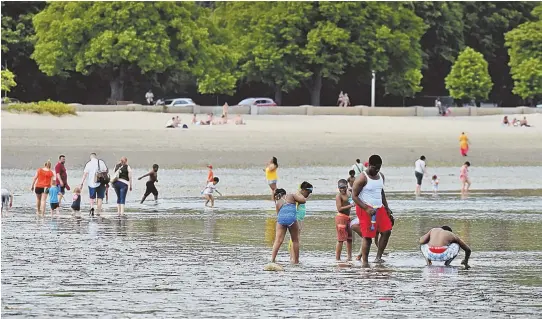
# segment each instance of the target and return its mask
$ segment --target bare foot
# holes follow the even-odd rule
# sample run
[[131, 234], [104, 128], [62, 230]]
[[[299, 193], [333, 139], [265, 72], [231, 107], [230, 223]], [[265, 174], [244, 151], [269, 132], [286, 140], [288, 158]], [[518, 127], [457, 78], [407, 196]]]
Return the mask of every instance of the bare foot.
[[365, 268], [370, 268], [370, 267], [369, 263], [362, 263], [362, 266], [360, 267]]
[[348, 262], [352, 261], [352, 257], [350, 257], [352, 256], [348, 257], [346, 261]]
[[376, 258], [374, 261], [374, 263], [378, 263], [378, 264], [386, 262], [384, 260], [380, 258]]

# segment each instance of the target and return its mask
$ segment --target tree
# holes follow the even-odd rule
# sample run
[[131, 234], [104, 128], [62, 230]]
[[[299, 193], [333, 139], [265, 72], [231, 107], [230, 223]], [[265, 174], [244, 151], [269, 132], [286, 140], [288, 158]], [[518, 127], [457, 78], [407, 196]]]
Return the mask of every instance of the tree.
[[385, 83], [385, 88], [386, 94], [390, 94], [402, 97], [403, 102], [403, 106], [405, 106], [405, 97], [412, 97], [418, 92], [422, 90], [420, 83], [422, 79], [422, 72], [418, 69], [410, 69], [404, 74], [391, 74], [388, 78]]
[[450, 91], [450, 95], [455, 99], [458, 99], [464, 101], [473, 99], [479, 101], [487, 98], [492, 86], [492, 82], [488, 70], [488, 64], [481, 53], [477, 52], [468, 46], [467, 48], [460, 53], [451, 70], [445, 80], [446, 84], [446, 88]]
[[124, 84], [131, 73], [163, 72], [171, 68], [188, 72], [195, 65], [200, 46], [205, 46], [208, 40], [208, 31], [197, 23], [201, 8], [190, 2], [50, 2], [43, 11], [36, 15], [33, 22], [36, 34], [35, 50], [32, 56], [38, 64], [41, 71], [49, 75], [68, 75], [70, 70], [87, 75], [97, 73], [103, 79], [109, 81], [112, 100], [124, 100]]
[[542, 95], [542, 5], [540, 5], [533, 10], [533, 16], [537, 17], [539, 21], [523, 23], [516, 28], [505, 35], [506, 41], [506, 45], [509, 49], [511, 71], [514, 82], [514, 87], [513, 92], [525, 99], [530, 99], [532, 104], [534, 97]]
[[15, 81], [15, 76], [11, 71], [7, 70], [2, 70], [1, 73], [1, 90], [3, 91], [10, 92], [12, 87], [13, 89], [17, 84]]

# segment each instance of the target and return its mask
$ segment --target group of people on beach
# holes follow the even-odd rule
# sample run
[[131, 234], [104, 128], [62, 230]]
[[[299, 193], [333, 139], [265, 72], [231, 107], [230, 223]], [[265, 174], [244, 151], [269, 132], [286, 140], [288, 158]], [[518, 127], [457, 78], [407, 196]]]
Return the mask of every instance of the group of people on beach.
[[527, 120], [525, 116], [524, 116], [522, 120], [519, 120], [515, 118], [514, 117], [512, 121], [509, 121], [508, 116], [504, 116], [502, 123], [503, 126], [523, 127], [531, 127], [531, 125], [529, 125]]
[[[127, 158], [123, 156], [115, 166], [111, 176], [107, 164], [94, 153], [90, 153], [90, 159], [85, 165], [81, 182], [73, 191], [72, 203], [70, 207], [74, 216], [80, 216], [81, 206], [81, 192], [85, 182], [88, 188], [90, 209], [89, 216], [100, 216], [103, 211], [103, 201], [107, 196], [109, 185], [113, 188], [117, 196], [117, 212], [118, 216], [124, 216], [127, 192], [133, 189], [132, 183], [134, 178]], [[66, 159], [65, 155], [61, 155], [53, 171], [50, 159], [38, 170], [32, 180], [31, 190], [36, 194], [36, 212], [37, 216], [45, 215], [47, 200], [50, 207], [51, 215], [59, 214], [59, 208], [66, 191], [70, 191], [65, 163]], [[155, 163], [149, 172], [138, 178], [138, 180], [149, 177], [146, 183], [146, 190], [141, 200], [141, 204], [152, 193], [156, 202], [158, 198], [158, 191], [155, 185], [158, 181], [157, 176], [159, 166]]]
[[[380, 172], [382, 165], [382, 158], [378, 155], [372, 155], [363, 166], [358, 158], [349, 173], [348, 179], [340, 179], [337, 186], [338, 192], [335, 198], [336, 206], [335, 224], [337, 235], [337, 242], [335, 252], [336, 261], [340, 262], [344, 243], [346, 241], [347, 261], [352, 261], [352, 248], [353, 232], [358, 234], [362, 242], [357, 260], [361, 260], [362, 267], [369, 267], [368, 258], [373, 239], [377, 249], [376, 257], [373, 263], [384, 263], [382, 257], [389, 241], [395, 221], [393, 213], [389, 207], [384, 190], [385, 176]], [[285, 237], [286, 231], [290, 233], [292, 248], [290, 252], [290, 261], [294, 264], [299, 263], [299, 245], [302, 222], [306, 214], [305, 203], [313, 191], [313, 186], [305, 180], [296, 192], [288, 193], [283, 189], [277, 187], [278, 177], [278, 162], [276, 157], [272, 157], [264, 170], [268, 184], [272, 192], [277, 216], [276, 229], [271, 258], [271, 265], [276, 265], [276, 257]], [[460, 248], [465, 251], [465, 258], [461, 263], [465, 268], [469, 268], [468, 262], [471, 252], [470, 248], [455, 234], [448, 225], [440, 228], [434, 228], [419, 239], [421, 250], [428, 265], [435, 261], [443, 261], [448, 266], [453, 259], [457, 257]], [[351, 217], [351, 210], [355, 208], [355, 217]], [[268, 267], [269, 271], [278, 267]]]

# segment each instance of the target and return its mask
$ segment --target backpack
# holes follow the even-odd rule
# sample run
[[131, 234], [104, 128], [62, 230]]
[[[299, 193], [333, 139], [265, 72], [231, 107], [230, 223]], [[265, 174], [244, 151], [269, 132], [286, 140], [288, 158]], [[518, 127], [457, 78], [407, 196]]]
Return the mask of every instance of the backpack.
[[98, 159], [98, 170], [96, 174], [96, 182], [101, 184], [102, 185], [106, 185], [110, 182], [110, 178], [107, 167], [105, 171], [101, 171], [100, 166], [100, 159]]

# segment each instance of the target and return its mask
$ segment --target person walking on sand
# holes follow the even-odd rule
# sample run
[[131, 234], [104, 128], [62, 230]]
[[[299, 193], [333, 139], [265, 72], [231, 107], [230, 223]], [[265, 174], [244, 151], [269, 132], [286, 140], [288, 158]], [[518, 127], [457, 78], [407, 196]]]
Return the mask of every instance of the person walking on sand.
[[463, 240], [456, 235], [449, 226], [443, 226], [440, 228], [434, 228], [420, 238], [419, 242], [422, 253], [428, 266], [432, 264], [433, 261], [440, 261], [444, 262], [445, 266], [449, 266], [454, 259], [458, 256], [460, 248], [465, 251], [465, 257], [461, 263], [465, 269], [469, 269], [468, 261], [471, 254], [471, 250], [469, 246], [465, 244]]
[[36, 212], [38, 215], [45, 214], [45, 209], [48, 194], [45, 190], [55, 185], [55, 177], [53, 172], [51, 169], [52, 164], [50, 160], [44, 163], [44, 167], [40, 168], [37, 170], [32, 182], [31, 191], [34, 191], [36, 195]]
[[380, 263], [385, 262], [381, 259], [391, 234], [394, 219], [392, 213], [389, 208], [384, 191], [385, 177], [380, 171], [382, 164], [381, 156], [373, 155], [369, 159], [369, 164], [367, 168], [354, 184], [352, 198], [356, 205], [356, 214], [358, 218], [361, 232], [363, 236], [362, 245], [362, 267], [369, 267], [368, 258], [372, 241], [379, 232], [380, 236], [375, 263]]
[[158, 182], [157, 175], [157, 173], [159, 169], [159, 165], [157, 164], [153, 164], [152, 170], [151, 170], [146, 174], [138, 178], [139, 181], [148, 175], [149, 179], [146, 183], [146, 189], [144, 194], [141, 200], [140, 204], [144, 204], [143, 203], [147, 197], [151, 194], [153, 194], [155, 202], [157, 202], [158, 198], [158, 191], [156, 188], [155, 183]]
[[94, 205], [96, 200], [97, 215], [100, 216], [102, 209], [102, 205], [106, 190], [106, 186], [109, 182], [109, 180], [104, 180], [104, 175], [106, 175], [108, 170], [106, 163], [102, 160], [97, 158], [96, 153], [90, 153], [90, 160], [86, 164], [84, 170], [83, 176], [79, 188], [82, 189], [86, 179], [89, 192], [90, 206], [90, 216], [94, 216], [95, 210]]
[[463, 157], [466, 157], [469, 150], [469, 146], [470, 142], [467, 136], [464, 132], [462, 132], [459, 138], [460, 146], [460, 152]]
[[274, 196], [277, 218], [275, 238], [272, 250], [271, 262], [275, 263], [278, 252], [283, 242], [287, 231], [289, 232], [292, 240], [292, 250], [293, 256], [292, 260], [294, 265], [299, 263], [299, 226], [297, 220], [296, 204], [305, 204], [307, 199], [313, 191], [313, 188], [311, 184], [305, 181], [301, 185], [301, 190], [294, 194], [287, 194], [284, 189], [276, 189]]
[[127, 157], [122, 156], [120, 161], [115, 167], [114, 172], [113, 187], [117, 196], [117, 212], [118, 216], [124, 216], [125, 208], [126, 198], [128, 191], [132, 191], [132, 170], [128, 163]]
[[338, 98], [337, 103], [338, 106], [340, 107], [344, 106], [343, 105], [344, 96], [343, 91], [341, 91]]
[[145, 95], [145, 99], [146, 99], [148, 105], [152, 105], [154, 100], [154, 95], [152, 91], [153, 90], [149, 90]]
[[275, 191], [277, 188], [278, 177], [277, 173], [278, 167], [278, 161], [276, 157], [272, 157], [271, 159], [264, 170], [265, 172], [267, 182], [271, 190], [272, 194], [272, 200], [275, 200]]
[[335, 217], [335, 222], [337, 235], [336, 254], [336, 261], [340, 261], [343, 244], [346, 240], [347, 261], [352, 261], [352, 231], [350, 227], [350, 215], [351, 209], [355, 206], [350, 197], [348, 191], [348, 184], [346, 180], [342, 179], [338, 181], [338, 186], [339, 192], [335, 197], [337, 213]]
[[65, 155], [61, 155], [60, 154], [58, 163], [55, 165], [55, 169], [56, 185], [59, 189], [59, 203], [61, 202], [66, 190], [70, 191], [70, 186], [68, 185], [67, 176], [67, 172], [65, 166]]
[[415, 170], [416, 184], [415, 195], [420, 197], [421, 193], [421, 187], [424, 175], [426, 174], [426, 161], [425, 163], [426, 158], [423, 154], [415, 163]]
[[471, 184], [471, 182], [469, 176], [469, 171], [470, 165], [471, 165], [469, 161], [466, 161], [462, 166], [460, 170], [460, 180], [462, 185], [461, 188], [461, 194], [464, 195], [468, 194]]

